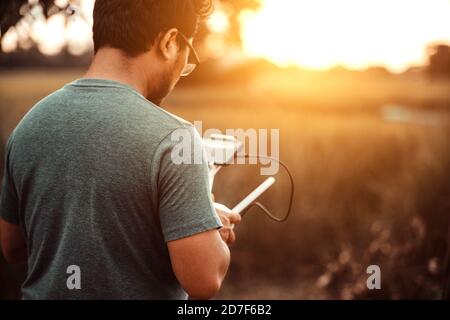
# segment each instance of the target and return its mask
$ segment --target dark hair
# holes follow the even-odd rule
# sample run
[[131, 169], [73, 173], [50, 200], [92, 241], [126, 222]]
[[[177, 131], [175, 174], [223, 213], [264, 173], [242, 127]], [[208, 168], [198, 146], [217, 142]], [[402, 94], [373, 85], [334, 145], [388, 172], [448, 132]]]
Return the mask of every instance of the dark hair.
[[95, 3], [93, 17], [94, 22], [93, 30], [94, 49], [96, 53], [101, 47], [111, 47], [120, 49], [130, 56], [136, 56], [149, 50], [159, 34], [172, 28], [176, 28], [188, 37], [194, 37], [200, 20], [205, 18], [212, 12], [213, 8], [211, 0], [96, 0]]

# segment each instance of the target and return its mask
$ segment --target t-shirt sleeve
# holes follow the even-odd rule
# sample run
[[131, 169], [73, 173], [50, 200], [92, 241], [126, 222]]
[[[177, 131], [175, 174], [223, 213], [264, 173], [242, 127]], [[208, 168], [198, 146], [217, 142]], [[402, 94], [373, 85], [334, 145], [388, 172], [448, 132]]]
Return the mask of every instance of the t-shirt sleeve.
[[206, 156], [200, 136], [194, 127], [190, 125], [176, 130], [169, 134], [160, 145], [160, 163], [158, 177], [158, 211], [164, 238], [167, 242], [197, 234], [205, 231], [222, 227], [221, 222], [214, 209], [211, 197], [211, 193]]
[[10, 170], [9, 159], [9, 140], [5, 150], [4, 169], [4, 175], [3, 175], [0, 193], [0, 217], [6, 221], [13, 224], [19, 224], [18, 211], [18, 198], [17, 193], [15, 189]]

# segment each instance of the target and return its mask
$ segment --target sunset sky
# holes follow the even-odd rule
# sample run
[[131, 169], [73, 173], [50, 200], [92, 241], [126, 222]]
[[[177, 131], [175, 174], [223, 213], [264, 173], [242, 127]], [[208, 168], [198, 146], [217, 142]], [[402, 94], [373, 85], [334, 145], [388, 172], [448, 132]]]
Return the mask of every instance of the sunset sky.
[[312, 0], [308, 1], [296, 0], [264, 0], [262, 9], [255, 14], [247, 13], [242, 18], [243, 26], [244, 52], [249, 55], [267, 58], [281, 65], [294, 64], [315, 69], [325, 69], [338, 65], [344, 65], [353, 68], [363, 68], [373, 65], [383, 65], [394, 71], [400, 71], [412, 64], [423, 64], [425, 57], [425, 49], [428, 44], [435, 42], [443, 42], [450, 43], [450, 0]]
[[[261, 0], [263, 6], [256, 12], [249, 11], [241, 13], [243, 51], [246, 56], [264, 58], [282, 66], [292, 64], [312, 69], [322, 70], [341, 65], [359, 70], [371, 66], [384, 66], [393, 71], [402, 71], [411, 65], [424, 64], [426, 57], [426, 46], [433, 43], [450, 43], [450, 0], [268, 0]], [[74, 18], [64, 28], [64, 17], [55, 15], [47, 22], [35, 22], [31, 32], [32, 36], [38, 44], [41, 51], [47, 54], [57, 53], [66, 42], [74, 53], [81, 53], [91, 46], [90, 24], [93, 0], [80, 0], [85, 18]], [[210, 29], [219, 35], [226, 33], [228, 27], [227, 16], [219, 5], [211, 19]], [[13, 50], [17, 45], [17, 36], [12, 33], [5, 35], [2, 45], [5, 51]]]

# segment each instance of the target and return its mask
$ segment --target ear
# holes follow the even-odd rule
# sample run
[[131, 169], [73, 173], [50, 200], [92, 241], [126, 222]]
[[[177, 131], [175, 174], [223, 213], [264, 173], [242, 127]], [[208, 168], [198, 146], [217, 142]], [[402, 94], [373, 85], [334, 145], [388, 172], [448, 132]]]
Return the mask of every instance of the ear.
[[167, 60], [173, 59], [176, 55], [178, 50], [178, 44], [176, 40], [178, 34], [178, 30], [175, 28], [171, 28], [165, 33], [160, 35], [159, 48], [161, 53], [163, 57]]

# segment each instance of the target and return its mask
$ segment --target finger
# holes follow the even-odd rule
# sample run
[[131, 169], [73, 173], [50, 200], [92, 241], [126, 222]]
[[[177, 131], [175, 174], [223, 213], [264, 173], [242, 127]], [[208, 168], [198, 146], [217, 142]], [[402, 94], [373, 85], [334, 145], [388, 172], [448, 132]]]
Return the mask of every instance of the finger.
[[228, 216], [226, 215], [219, 215], [219, 216], [224, 227], [229, 227], [231, 224], [231, 222]]
[[230, 223], [234, 224], [238, 224], [240, 223], [242, 218], [240, 214], [233, 212], [227, 215], [228, 220], [229, 218]]
[[222, 239], [225, 243], [228, 243], [229, 237], [230, 232], [229, 231], [227, 228], [221, 228], [219, 231], [220, 235]]
[[227, 244], [230, 245], [234, 244], [234, 243], [236, 239], [235, 232], [234, 234], [233, 229], [232, 231], [230, 228], [229, 233]]

